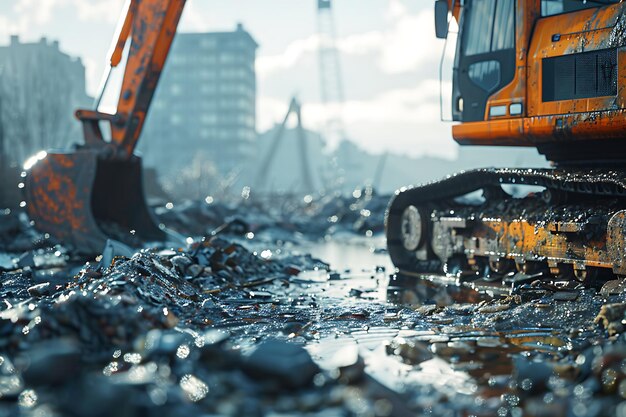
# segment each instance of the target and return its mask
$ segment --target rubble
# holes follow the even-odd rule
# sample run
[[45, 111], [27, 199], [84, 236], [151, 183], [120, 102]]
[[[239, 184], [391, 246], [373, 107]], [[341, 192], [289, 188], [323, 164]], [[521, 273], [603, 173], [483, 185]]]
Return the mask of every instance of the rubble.
[[[334, 242], [349, 234], [367, 243], [371, 238], [353, 225], [363, 218], [353, 210], [335, 223], [326, 221], [345, 203], [315, 204], [316, 221], [308, 225], [307, 238], [292, 244], [284, 243], [298, 228], [298, 217], [314, 207], [298, 201], [281, 220], [246, 207], [219, 216], [185, 247], [160, 246], [135, 249], [110, 240], [99, 258], [86, 261], [50, 238], [37, 233], [18, 213], [4, 214], [13, 219], [2, 238], [0, 280], [0, 415], [234, 415], [372, 416], [435, 415], [605, 415], [619, 412], [626, 396], [624, 316], [626, 299], [622, 281], [609, 282], [600, 288], [554, 282], [541, 276], [509, 281], [500, 289], [488, 279], [459, 280], [455, 277], [388, 277], [386, 255], [363, 244], [360, 250], [377, 266], [365, 270], [357, 264], [338, 270], [311, 256], [304, 241]], [[178, 217], [176, 205], [166, 215]], [[240, 220], [226, 220], [234, 212]], [[193, 210], [179, 210], [189, 217]], [[345, 200], [356, 205], [354, 196]]]
[[295, 199], [290, 196], [277, 196], [268, 201], [251, 197], [249, 199], [217, 202], [211, 198], [204, 201], [186, 201], [179, 204], [168, 203], [164, 206], [156, 207], [156, 212], [162, 223], [181, 233], [192, 236], [198, 236], [222, 234], [243, 236], [248, 233], [271, 240], [294, 241], [298, 238], [317, 239], [342, 233], [351, 233], [370, 236], [383, 231], [384, 214], [390, 197], [386, 195], [378, 195], [370, 188], [358, 189], [350, 196], [335, 194], [316, 196], [306, 196], [302, 199]]

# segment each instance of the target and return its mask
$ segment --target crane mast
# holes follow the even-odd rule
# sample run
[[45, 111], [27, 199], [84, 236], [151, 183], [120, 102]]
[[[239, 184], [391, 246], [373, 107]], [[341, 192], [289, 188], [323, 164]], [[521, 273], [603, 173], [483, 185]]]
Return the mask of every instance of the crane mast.
[[334, 144], [346, 138], [345, 127], [342, 115], [343, 106], [345, 99], [343, 82], [340, 63], [340, 56], [336, 40], [336, 30], [333, 12], [332, 0], [317, 0], [317, 16], [319, 47], [319, 68], [321, 99], [329, 115], [326, 121], [325, 132], [328, 140]]

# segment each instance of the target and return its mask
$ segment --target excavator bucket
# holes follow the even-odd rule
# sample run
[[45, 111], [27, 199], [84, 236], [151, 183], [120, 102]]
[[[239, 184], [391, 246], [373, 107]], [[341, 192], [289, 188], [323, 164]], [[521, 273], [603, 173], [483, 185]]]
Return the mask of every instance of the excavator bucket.
[[37, 228], [74, 247], [76, 251], [86, 254], [100, 254], [107, 239], [111, 238], [132, 244], [138, 241], [149, 241], [164, 240], [165, 234], [157, 224], [145, 201], [142, 183], [141, 158], [134, 156], [129, 159], [120, 159], [103, 157], [89, 149], [83, 149], [72, 152], [64, 153], [41, 153], [27, 164], [24, 185], [27, 212]]

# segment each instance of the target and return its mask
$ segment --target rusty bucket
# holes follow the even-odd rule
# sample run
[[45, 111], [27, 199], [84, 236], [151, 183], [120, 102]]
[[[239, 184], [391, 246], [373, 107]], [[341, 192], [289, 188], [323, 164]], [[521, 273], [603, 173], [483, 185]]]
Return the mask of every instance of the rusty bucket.
[[141, 241], [156, 241], [166, 239], [163, 227], [158, 227], [153, 214], [146, 204], [142, 183], [141, 159], [136, 156], [126, 159], [109, 158], [89, 149], [81, 149], [67, 153], [49, 153], [41, 152], [26, 163], [24, 185], [26, 207], [28, 214], [38, 230], [45, 232], [82, 254], [97, 254], [101, 252], [107, 240], [111, 238], [132, 244]]

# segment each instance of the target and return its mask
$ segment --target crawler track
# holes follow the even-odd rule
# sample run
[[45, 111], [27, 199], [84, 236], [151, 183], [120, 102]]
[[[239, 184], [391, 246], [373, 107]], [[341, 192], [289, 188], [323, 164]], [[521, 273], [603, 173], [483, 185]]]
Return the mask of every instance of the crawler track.
[[[577, 169], [482, 169], [459, 173], [440, 181], [399, 190], [391, 201], [387, 211], [386, 224], [389, 252], [396, 267], [407, 273], [440, 272], [452, 265], [459, 268], [489, 268], [491, 272], [505, 272], [516, 266], [521, 271], [540, 268], [548, 269], [555, 275], [568, 275], [583, 280], [589, 276], [588, 272], [611, 272], [618, 275], [626, 273], [623, 251], [626, 198], [626, 172], [620, 170], [575, 168]], [[514, 199], [502, 190], [502, 184], [528, 185], [544, 187], [546, 191], [521, 199]], [[454, 199], [482, 189], [486, 198], [485, 202], [473, 205], [460, 203]]]

